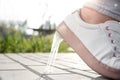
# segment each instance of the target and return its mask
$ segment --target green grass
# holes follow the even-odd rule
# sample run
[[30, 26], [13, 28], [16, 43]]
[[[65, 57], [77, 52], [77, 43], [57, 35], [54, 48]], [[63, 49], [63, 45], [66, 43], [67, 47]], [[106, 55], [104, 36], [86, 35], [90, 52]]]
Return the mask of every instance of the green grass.
[[[32, 35], [30, 38], [22, 37], [20, 32], [16, 31], [18, 32], [14, 32], [14, 33], [11, 37], [10, 33], [12, 32], [8, 31], [6, 35], [7, 36], [3, 38], [0, 34], [0, 53], [29, 53], [27, 52], [31, 53], [44, 52], [42, 53], [50, 52], [53, 38], [53, 34], [51, 35], [45, 36], [45, 37], [41, 35], [42, 36], [38, 36]], [[68, 50], [67, 50], [69, 46], [64, 42], [62, 42], [61, 46], [60, 44], [59, 52], [68, 52]]]

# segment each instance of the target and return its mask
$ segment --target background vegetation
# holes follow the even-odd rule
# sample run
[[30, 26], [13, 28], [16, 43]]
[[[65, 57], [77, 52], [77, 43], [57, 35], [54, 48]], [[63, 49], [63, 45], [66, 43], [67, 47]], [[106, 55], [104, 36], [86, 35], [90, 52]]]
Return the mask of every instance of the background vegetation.
[[[28, 52], [32, 53], [35, 52], [33, 53], [40, 52], [50, 52], [51, 47], [52, 43], [53, 36], [54, 32], [52, 34], [48, 34], [45, 36], [41, 33], [38, 34], [40, 35], [33, 35], [35, 34], [29, 35], [27, 35], [25, 31], [25, 27], [27, 24], [27, 22], [25, 21], [23, 22], [10, 22], [6, 23], [4, 22], [0, 22], [0, 53], [28, 53]], [[68, 45], [64, 42], [60, 45], [59, 52], [68, 52]], [[15, 28], [16, 25], [19, 25], [20, 27], [16, 29]], [[23, 27], [22, 29], [20, 28]]]

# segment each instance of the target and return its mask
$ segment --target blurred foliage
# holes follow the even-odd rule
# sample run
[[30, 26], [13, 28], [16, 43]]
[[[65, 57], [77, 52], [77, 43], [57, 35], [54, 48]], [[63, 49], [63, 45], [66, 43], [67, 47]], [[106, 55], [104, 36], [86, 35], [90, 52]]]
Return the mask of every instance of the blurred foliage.
[[[51, 46], [52, 44], [53, 34], [45, 36], [41, 35], [42, 34], [36, 35], [29, 35], [29, 36], [27, 35], [19, 29], [15, 29], [15, 24], [13, 23], [8, 24], [1, 22], [0, 25], [0, 53], [26, 53], [30, 52], [30, 53], [34, 52], [32, 53], [41, 52], [50, 52]], [[64, 41], [60, 46], [59, 51], [62, 52], [67, 52], [68, 46]], [[26, 25], [26, 22], [23, 23]], [[9, 25], [9, 27], [6, 26]]]

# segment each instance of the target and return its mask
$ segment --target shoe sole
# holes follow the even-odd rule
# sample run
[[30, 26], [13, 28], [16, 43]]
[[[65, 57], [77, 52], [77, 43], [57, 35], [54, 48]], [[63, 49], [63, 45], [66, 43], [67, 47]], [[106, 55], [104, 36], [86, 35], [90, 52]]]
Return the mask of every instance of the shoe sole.
[[120, 70], [114, 69], [110, 67], [109, 67], [106, 65], [97, 60], [87, 49], [83, 44], [75, 35], [67, 26], [63, 21], [56, 29], [57, 31], [63, 38], [74, 50], [82, 59], [89, 67], [98, 73], [109, 78], [118, 79], [120, 79]]

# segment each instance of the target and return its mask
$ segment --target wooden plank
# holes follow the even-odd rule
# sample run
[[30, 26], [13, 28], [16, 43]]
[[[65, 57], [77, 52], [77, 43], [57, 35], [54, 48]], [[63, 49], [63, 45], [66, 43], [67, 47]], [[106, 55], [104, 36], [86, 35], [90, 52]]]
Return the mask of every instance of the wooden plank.
[[13, 70], [9, 71], [0, 71], [0, 76], [1, 80], [36, 80], [34, 79], [38, 78], [38, 76], [30, 71], [28, 70]]
[[[36, 54], [28, 53], [24, 54], [20, 53], [22, 54], [0, 54], [0, 80], [39, 80], [39, 77], [42, 75], [47, 63], [49, 56], [49, 52], [48, 54], [44, 54], [40, 53]], [[64, 54], [58, 54], [57, 59], [56, 57], [55, 64], [53, 66], [53, 73], [46, 74], [43, 76], [42, 77], [46, 80], [92, 80], [90, 79], [97, 80], [110, 80], [108, 79], [102, 78], [100, 79], [98, 74], [89, 68], [79, 57], [79, 56], [74, 53], [68, 54], [70, 53]]]

